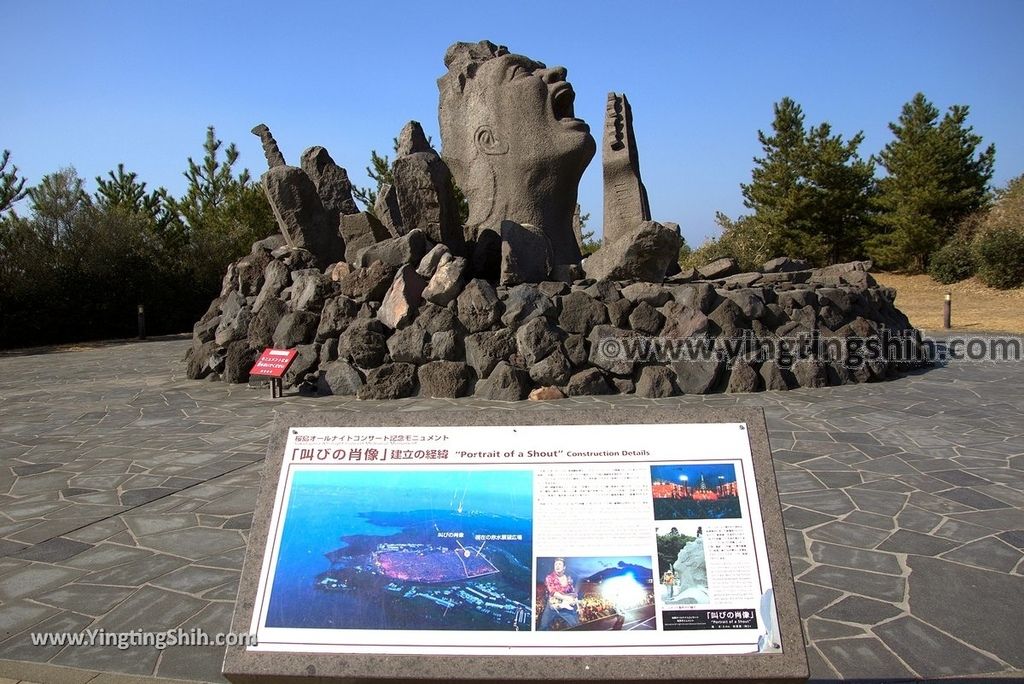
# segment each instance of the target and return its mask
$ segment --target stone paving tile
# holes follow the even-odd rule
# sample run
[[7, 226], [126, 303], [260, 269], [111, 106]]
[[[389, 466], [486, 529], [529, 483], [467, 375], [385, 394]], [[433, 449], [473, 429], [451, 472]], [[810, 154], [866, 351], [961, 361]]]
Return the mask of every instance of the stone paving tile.
[[809, 538], [820, 541], [853, 546], [866, 549], [873, 549], [880, 543], [890, 536], [888, 532], [871, 527], [844, 522], [832, 522], [812, 529], [806, 534]]
[[882, 551], [901, 552], [917, 555], [924, 555], [931, 556], [938, 555], [955, 547], [955, 543], [928, 535], [906, 530], [898, 530], [876, 548]]
[[949, 552], [942, 554], [942, 558], [982, 568], [1000, 571], [1006, 573], [1011, 572], [1021, 560], [1022, 552], [997, 538], [990, 537], [963, 545]]
[[850, 638], [822, 642], [815, 645], [822, 654], [844, 678], [855, 679], [875, 679], [883, 672], [885, 680], [890, 681], [913, 677], [913, 673], [887, 648], [876, 638]]
[[813, 541], [810, 545], [811, 558], [819, 564], [830, 565], [866, 570], [885, 574], [902, 575], [902, 569], [895, 555], [888, 553], [884, 553]]
[[847, 597], [817, 613], [820, 617], [832, 620], [870, 625], [874, 625], [898, 615], [902, 612], [900, 608], [889, 602], [884, 602], [857, 596], [847, 596]]
[[925, 677], [944, 677], [991, 673], [1004, 669], [1005, 665], [994, 659], [986, 656], [954, 639], [925, 623], [911, 616], [906, 616], [876, 627], [872, 629], [885, 643], [894, 652], [919, 675]]
[[[1016, 628], [1019, 624], [1024, 538], [1024, 401], [1024, 370], [1012, 364], [963, 364], [916, 373], [894, 382], [778, 393], [645, 400], [632, 397], [573, 398], [552, 404], [413, 399], [388, 403], [336, 397], [314, 403], [291, 395], [277, 401], [243, 386], [188, 382], [181, 362], [188, 340], [166, 340], [65, 353], [0, 357], [0, 615], [18, 632], [0, 644], [23, 660], [49, 658], [49, 662], [108, 671], [218, 681], [222, 650], [169, 649], [158, 657], [144, 648], [127, 655], [115, 649], [72, 649], [30, 658], [15, 641], [38, 623], [76, 631], [85, 620], [124, 627], [228, 624], [268, 433], [274, 410], [433, 411], [439, 410], [570, 411], [578, 408], [641, 406], [762, 406], [768, 419], [802, 616], [810, 641], [808, 653], [812, 676], [883, 679], [932, 675], [963, 661], [962, 675], [991, 672], [1024, 676]], [[950, 608], [950, 587], [957, 587], [956, 611]]]
[[31, 633], [54, 633], [63, 632], [76, 633], [88, 628], [93, 621], [92, 617], [75, 613], [70, 611], [61, 611], [45, 620], [0, 643], [0, 658], [38, 662], [47, 662], [57, 656], [64, 647], [57, 645], [40, 646], [32, 643]]
[[802, 582], [816, 584], [846, 592], [885, 601], [900, 602], [905, 599], [906, 581], [901, 577], [863, 571], [855, 569], [824, 565], [817, 565], [800, 577]]

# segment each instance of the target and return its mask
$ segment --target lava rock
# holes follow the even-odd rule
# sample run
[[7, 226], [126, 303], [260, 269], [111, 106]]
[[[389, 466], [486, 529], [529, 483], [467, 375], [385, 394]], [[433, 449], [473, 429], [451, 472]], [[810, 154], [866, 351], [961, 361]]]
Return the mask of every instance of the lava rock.
[[675, 373], [668, 367], [657, 365], [643, 367], [635, 387], [635, 395], [650, 398], [663, 398], [670, 397], [678, 393], [675, 380]]
[[246, 383], [249, 379], [249, 372], [255, 362], [258, 355], [256, 350], [249, 346], [246, 340], [233, 341], [228, 345], [222, 377], [225, 382], [232, 383]]
[[610, 244], [604, 245], [584, 261], [583, 266], [588, 278], [620, 280], [634, 279], [649, 282], [662, 282], [671, 263], [678, 260], [679, 252], [682, 242], [678, 233], [654, 221], [645, 221], [635, 229], [620, 236]]
[[562, 330], [553, 325], [546, 318], [540, 317], [529, 321], [517, 330], [515, 336], [517, 349], [526, 364], [531, 366], [540, 361], [559, 348], [562, 341], [566, 336]]
[[346, 244], [346, 261], [350, 264], [357, 266], [359, 265], [357, 258], [359, 254], [379, 242], [391, 239], [392, 235], [389, 231], [372, 213], [364, 211], [358, 213], [342, 215], [340, 221], [340, 230]]
[[522, 284], [514, 287], [509, 290], [504, 301], [504, 311], [501, 320], [504, 325], [514, 330], [524, 323], [534, 318], [554, 316], [555, 310], [555, 304], [534, 285], [528, 284]]
[[501, 222], [501, 255], [499, 281], [501, 285], [515, 285], [523, 283], [538, 283], [547, 279], [552, 267], [552, 249], [549, 239], [541, 229], [528, 224], [522, 225], [512, 221], [506, 220]]
[[594, 327], [589, 336], [590, 350], [589, 362], [593, 365], [604, 369], [615, 375], [624, 376], [632, 374], [637, 360], [630, 357], [629, 352], [633, 344], [627, 344], [622, 340], [631, 340], [638, 344], [635, 334], [607, 325], [599, 325]]
[[589, 368], [581, 371], [571, 376], [566, 386], [566, 395], [571, 396], [607, 395], [615, 392], [609, 385], [602, 372], [595, 368]]
[[668, 302], [659, 310], [665, 319], [661, 331], [661, 337], [668, 339], [683, 339], [692, 337], [705, 336], [709, 328], [709, 319], [698, 309], [688, 307], [678, 302]]
[[779, 363], [773, 360], [767, 360], [761, 366], [759, 371], [763, 384], [765, 390], [776, 391], [790, 389], [791, 382], [790, 381], [791, 374], [788, 369], [782, 368]]
[[465, 339], [466, 361], [474, 370], [479, 378], [487, 378], [492, 371], [500, 362], [509, 360], [516, 351], [516, 343], [512, 331], [505, 329], [486, 331], [470, 335]]
[[622, 299], [623, 295], [615, 282], [607, 279], [600, 279], [583, 291], [592, 298], [602, 301], [607, 304]]
[[339, 338], [338, 353], [340, 359], [350, 361], [360, 368], [371, 368], [381, 365], [388, 351], [384, 334], [385, 328], [377, 319], [359, 319], [354, 320]]
[[828, 372], [824, 363], [820, 361], [811, 359], [797, 361], [791, 368], [796, 386], [804, 388], [819, 388], [828, 386]]
[[441, 307], [429, 302], [425, 302], [420, 305], [415, 322], [432, 334], [447, 331], [451, 331], [461, 334], [463, 328], [456, 316], [449, 308]]
[[529, 374], [532, 380], [540, 385], [564, 385], [568, 380], [572, 372], [572, 367], [561, 351], [555, 351], [529, 367]]
[[633, 308], [633, 304], [629, 299], [621, 298], [605, 304], [610, 324], [619, 328], [629, 328], [629, 316]]
[[460, 359], [460, 341], [454, 331], [447, 330], [437, 332], [430, 335], [430, 348], [429, 359], [435, 361], [455, 361]]
[[422, 259], [416, 269], [419, 275], [428, 280], [434, 275], [438, 267], [446, 256], [450, 259], [452, 256], [447, 246], [439, 243], [432, 248]]
[[273, 345], [275, 331], [281, 320], [288, 312], [287, 304], [279, 299], [274, 298], [267, 301], [254, 316], [249, 325], [248, 340], [249, 346], [255, 349], [262, 349]]
[[339, 360], [328, 363], [322, 367], [318, 379], [318, 394], [325, 395], [355, 396], [364, 383], [363, 376], [356, 367], [349, 363]]
[[668, 302], [673, 299], [672, 292], [664, 286], [645, 282], [638, 282], [625, 287], [621, 292], [623, 297], [634, 303], [644, 302], [655, 308], [661, 307]]
[[568, 335], [563, 342], [563, 347], [566, 357], [573, 366], [578, 369], [586, 364], [589, 354], [585, 338], [581, 335]]
[[810, 269], [810, 264], [804, 260], [800, 259], [794, 259], [787, 257], [779, 257], [764, 263], [760, 270], [764, 273], [783, 273], [807, 270]]
[[380, 261], [384, 264], [397, 268], [406, 265], [415, 266], [419, 264], [428, 250], [428, 241], [425, 233], [417, 228], [402, 236], [388, 239], [375, 243], [363, 251], [360, 258], [362, 267], [369, 266], [375, 261]]
[[314, 338], [320, 318], [317, 314], [306, 311], [294, 311], [283, 316], [276, 327], [273, 336], [273, 347], [281, 349], [287, 349], [311, 342]]
[[377, 314], [378, 319], [386, 326], [392, 329], [398, 329], [413, 319], [427, 283], [409, 264], [400, 268], [382, 302], [381, 307]]
[[467, 270], [467, 261], [462, 257], [453, 257], [447, 255], [441, 259], [423, 293], [424, 299], [440, 306], [446, 306], [459, 295], [465, 284], [464, 276]]
[[714, 261], [702, 267], [697, 269], [699, 276], [704, 279], [712, 280], [726, 277], [740, 272], [739, 266], [736, 260], [731, 257], [726, 257]]
[[381, 301], [391, 286], [398, 269], [377, 261], [368, 266], [359, 268], [340, 280], [340, 290], [342, 294], [358, 302], [375, 301]]
[[692, 283], [672, 287], [671, 292], [675, 301], [685, 307], [697, 310], [706, 315], [713, 311], [718, 302], [719, 297], [714, 287], [707, 283]]
[[427, 358], [427, 346], [430, 338], [427, 332], [417, 325], [412, 325], [395, 332], [387, 341], [387, 347], [393, 362], [400, 362], [418, 364], [424, 363]]
[[318, 314], [322, 309], [326, 300], [334, 295], [336, 284], [320, 272], [312, 269], [301, 273], [293, 273], [293, 279], [291, 305], [294, 310], [310, 311]]
[[661, 330], [666, 320], [665, 316], [660, 313], [652, 306], [645, 301], [641, 301], [629, 316], [629, 325], [633, 330], [644, 334], [653, 336], [658, 334]]
[[282, 378], [283, 385], [287, 387], [293, 387], [304, 382], [308, 373], [312, 372], [319, 361], [319, 346], [312, 344], [302, 344], [295, 347], [296, 353], [295, 357]]
[[502, 361], [495, 368], [487, 379], [479, 381], [476, 386], [475, 396], [484, 399], [508, 401], [518, 401], [526, 398], [532, 386], [530, 378], [526, 371]]
[[286, 265], [282, 261], [274, 260], [268, 263], [264, 270], [264, 283], [252, 308], [255, 314], [259, 313], [268, 301], [278, 298], [283, 289], [290, 283], [290, 273]]
[[357, 397], [362, 400], [390, 400], [410, 397], [415, 393], [416, 385], [416, 367], [408, 363], [388, 363], [370, 371], [367, 375], [365, 384], [357, 391]]
[[472, 371], [466, 363], [440, 360], [427, 363], [419, 367], [417, 371], [421, 395], [436, 398], [454, 398], [461, 397], [467, 394], [472, 375]]
[[458, 319], [471, 334], [489, 329], [499, 321], [503, 311], [503, 307], [494, 289], [487, 281], [478, 278], [470, 281], [456, 301], [457, 303]]
[[724, 362], [720, 360], [693, 360], [673, 362], [671, 366], [676, 375], [676, 381], [679, 388], [684, 394], [705, 394], [713, 392], [717, 387], [724, 369]]
[[324, 305], [315, 337], [316, 341], [322, 342], [330, 338], [337, 338], [358, 315], [359, 305], [353, 300], [341, 294], [328, 300]]
[[761, 379], [758, 372], [750, 362], [744, 359], [737, 359], [733, 363], [728, 382], [726, 392], [731, 393], [737, 393], [754, 392], [758, 391]]
[[570, 333], [588, 335], [593, 327], [607, 322], [607, 309], [603, 304], [593, 299], [585, 293], [580, 291], [575, 291], [562, 297], [560, 302], [561, 310], [558, 319], [559, 326], [564, 330]]

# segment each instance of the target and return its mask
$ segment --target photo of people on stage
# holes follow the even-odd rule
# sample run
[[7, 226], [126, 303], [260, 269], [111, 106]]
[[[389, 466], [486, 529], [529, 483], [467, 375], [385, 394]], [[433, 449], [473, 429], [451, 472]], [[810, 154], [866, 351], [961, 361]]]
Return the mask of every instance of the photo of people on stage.
[[695, 465], [665, 465], [651, 466], [652, 494], [654, 506], [654, 516], [656, 520], [690, 520], [740, 518], [742, 514], [737, 482], [735, 466], [731, 464], [714, 463]]
[[538, 631], [554, 631], [577, 630], [583, 631], [614, 630], [655, 629], [654, 596], [654, 578], [651, 559], [647, 557], [543, 557], [537, 559], [536, 609]]

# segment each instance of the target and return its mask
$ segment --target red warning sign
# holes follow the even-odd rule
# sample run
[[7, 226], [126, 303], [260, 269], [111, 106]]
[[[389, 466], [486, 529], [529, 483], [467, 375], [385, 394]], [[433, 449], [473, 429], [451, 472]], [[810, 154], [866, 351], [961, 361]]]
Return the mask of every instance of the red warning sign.
[[277, 378], [281, 378], [297, 355], [297, 349], [291, 349], [285, 350], [267, 348], [263, 352], [250, 371], [250, 375]]

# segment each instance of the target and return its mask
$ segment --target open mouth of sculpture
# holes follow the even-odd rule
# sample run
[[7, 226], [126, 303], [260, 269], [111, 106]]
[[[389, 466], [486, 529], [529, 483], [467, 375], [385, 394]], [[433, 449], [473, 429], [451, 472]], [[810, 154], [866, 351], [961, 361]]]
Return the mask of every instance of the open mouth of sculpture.
[[581, 121], [575, 117], [574, 108], [575, 93], [570, 85], [563, 83], [556, 88], [551, 97], [553, 114], [556, 120], [563, 122], [575, 123]]

